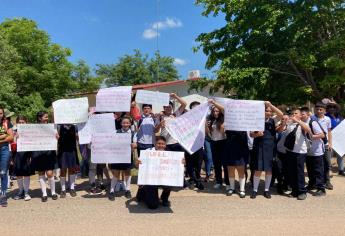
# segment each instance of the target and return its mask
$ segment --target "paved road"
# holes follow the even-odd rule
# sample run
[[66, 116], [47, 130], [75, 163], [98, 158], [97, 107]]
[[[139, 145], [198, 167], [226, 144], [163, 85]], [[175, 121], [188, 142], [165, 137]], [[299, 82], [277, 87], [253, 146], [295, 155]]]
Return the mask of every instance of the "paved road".
[[[336, 175], [331, 179], [336, 189], [327, 192], [327, 196], [322, 198], [316, 198], [309, 195], [306, 201], [302, 201], [282, 196], [275, 195], [269, 200], [260, 195], [254, 201], [248, 197], [241, 199], [236, 195], [229, 197], [225, 196], [221, 191], [214, 191], [211, 183], [204, 192], [198, 192], [191, 190], [186, 190], [171, 193], [172, 208], [161, 208], [151, 211], [133, 201], [129, 202], [123, 197], [117, 198], [115, 202], [110, 202], [105, 195], [90, 198], [84, 191], [79, 191], [76, 198], [67, 197], [56, 201], [49, 199], [47, 203], [41, 203], [39, 188], [33, 191], [34, 198], [29, 202], [9, 200], [9, 208], [0, 208], [0, 235], [124, 235], [233, 235], [237, 234], [244, 235], [322, 235], [328, 234], [337, 235], [345, 235], [344, 217], [345, 213], [345, 178]], [[33, 189], [38, 188], [38, 182], [33, 178]], [[83, 188], [83, 180], [78, 180], [78, 188]], [[136, 192], [136, 186], [133, 184], [133, 192]]]

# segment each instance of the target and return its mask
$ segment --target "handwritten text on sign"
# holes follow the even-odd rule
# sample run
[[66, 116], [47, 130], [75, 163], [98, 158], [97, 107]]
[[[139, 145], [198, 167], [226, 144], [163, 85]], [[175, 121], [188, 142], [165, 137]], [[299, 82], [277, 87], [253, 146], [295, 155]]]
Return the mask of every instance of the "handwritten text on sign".
[[184, 152], [153, 151], [155, 150], [145, 150], [140, 152], [140, 157], [141, 163], [139, 167], [138, 178], [138, 185], [153, 185], [172, 186], [176, 186], [183, 187], [184, 171], [184, 166], [182, 163], [184, 156]]
[[86, 122], [88, 118], [88, 99], [85, 97], [81, 98], [71, 99], [63, 99], [53, 102], [54, 116], [54, 123], [57, 124], [73, 124]]
[[177, 118], [167, 121], [166, 128], [172, 137], [178, 141], [185, 149], [185, 150], [191, 154], [203, 147], [204, 143], [205, 135], [205, 123], [207, 112], [209, 108], [207, 102], [194, 108], [188, 112]]
[[136, 101], [137, 103], [146, 104], [158, 104], [164, 106], [168, 106], [169, 104], [169, 100], [170, 96], [168, 93], [164, 93], [152, 91], [142, 90], [138, 90], [136, 93]]
[[114, 133], [116, 130], [114, 117], [113, 113], [105, 113], [103, 114], [95, 114], [90, 116], [88, 121], [86, 122], [88, 123], [78, 124], [78, 129], [79, 143], [82, 144], [87, 144], [91, 142], [91, 138], [92, 134], [97, 133]]
[[98, 133], [92, 135], [91, 146], [91, 163], [131, 163], [131, 133]]
[[40, 151], [53, 150], [57, 150], [57, 142], [56, 135], [57, 131], [54, 127], [54, 124], [18, 124], [17, 129], [19, 138], [17, 140], [17, 152], [30, 151]]
[[332, 142], [333, 148], [340, 156], [344, 156], [345, 154], [345, 123], [343, 120], [341, 123], [332, 130]]
[[241, 131], [264, 131], [265, 121], [265, 106], [263, 101], [238, 100], [228, 100], [225, 105], [225, 122], [224, 122], [226, 130]]
[[96, 111], [99, 112], [129, 112], [130, 110], [131, 98], [131, 93], [132, 87], [130, 86], [121, 86], [119, 87], [114, 87], [102, 89], [99, 90], [96, 96]]

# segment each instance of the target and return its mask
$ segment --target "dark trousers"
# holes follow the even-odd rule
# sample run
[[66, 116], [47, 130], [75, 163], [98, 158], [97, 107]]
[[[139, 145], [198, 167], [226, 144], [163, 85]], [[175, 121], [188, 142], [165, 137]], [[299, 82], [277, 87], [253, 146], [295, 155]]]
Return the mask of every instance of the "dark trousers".
[[154, 145], [152, 144], [147, 144], [137, 143], [138, 158], [139, 156], [140, 158], [140, 151], [143, 150], [149, 149], [154, 147]]
[[229, 180], [227, 166], [224, 166], [222, 163], [222, 158], [225, 142], [226, 144], [226, 140], [221, 140], [217, 141], [211, 141], [212, 158], [213, 162], [215, 175], [217, 185], [218, 184], [222, 184], [223, 183], [222, 172], [222, 168], [224, 172], [224, 181], [226, 185], [230, 185]]
[[[147, 185], [139, 187], [137, 194], [137, 199], [139, 202], [142, 201], [146, 204], [149, 209], [157, 209], [159, 206], [160, 201], [159, 198], [159, 194], [158, 192], [159, 186], [156, 186]], [[163, 201], [168, 201], [168, 199], [170, 195], [171, 189], [168, 187], [162, 187], [163, 189], [160, 199]]]
[[330, 182], [330, 173], [329, 173], [331, 165], [327, 155], [328, 151], [328, 148], [326, 148], [325, 153], [323, 156], [324, 177], [324, 183]]
[[277, 179], [278, 187], [277, 185], [278, 188], [286, 190], [287, 189], [289, 185], [288, 180], [288, 167], [287, 158], [286, 154], [278, 152], [277, 151], [277, 156], [274, 161], [273, 165], [272, 176], [272, 183], [274, 183], [275, 179]]
[[324, 165], [323, 161], [324, 155], [320, 155], [322, 156], [307, 156], [306, 159], [306, 164], [308, 175], [309, 183], [308, 181], [308, 186], [312, 187], [316, 187], [319, 190], [324, 190]]
[[299, 195], [299, 194], [306, 193], [305, 183], [304, 170], [304, 165], [306, 157], [306, 154], [301, 154], [288, 151], [287, 152], [288, 167], [289, 173], [289, 182], [291, 186], [292, 190], [292, 194]]
[[186, 167], [188, 175], [191, 181], [196, 183], [201, 181], [201, 177], [200, 175], [203, 157], [203, 152], [204, 150], [202, 148], [200, 149], [191, 155], [190, 154], [186, 152], [186, 157], [185, 159], [186, 163]]
[[174, 144], [168, 144], [166, 147], [166, 151], [178, 151], [182, 152], [184, 151], [182, 146], [178, 143]]

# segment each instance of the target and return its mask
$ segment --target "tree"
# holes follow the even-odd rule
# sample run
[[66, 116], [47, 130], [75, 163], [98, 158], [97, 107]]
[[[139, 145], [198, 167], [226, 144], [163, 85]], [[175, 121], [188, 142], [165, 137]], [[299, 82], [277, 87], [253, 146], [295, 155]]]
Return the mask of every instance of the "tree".
[[162, 57], [158, 51], [155, 55], [155, 57], [149, 60], [147, 55], [142, 55], [139, 50], [134, 50], [134, 55], [125, 55], [119, 58], [118, 63], [114, 64], [107, 65], [101, 64], [97, 64], [98, 69], [97, 67], [96, 71], [97, 75], [102, 76], [105, 80], [107, 86], [119, 85], [117, 86], [125, 85], [129, 85], [168, 81], [174, 80], [178, 79], [178, 74], [176, 69], [173, 63], [173, 58], [169, 57]]
[[247, 1], [227, 0], [197, 0], [195, 3], [204, 7], [203, 16], [216, 16], [221, 15], [225, 17], [226, 25], [209, 33], [201, 33], [196, 40], [200, 44], [195, 50], [202, 49], [208, 58], [205, 66], [209, 69], [220, 63], [216, 81], [209, 81], [214, 90], [223, 89], [226, 93], [234, 89], [239, 97], [263, 99], [269, 99], [277, 102], [296, 103], [301, 103], [308, 99], [316, 100], [326, 96], [333, 97], [338, 100], [344, 99], [345, 79], [345, 8], [344, 1], [338, 0], [311, 1], [299, 0], [272, 0], [268, 1], [260, 0]]
[[91, 70], [84, 60], [79, 60], [76, 65], [73, 66], [72, 77], [73, 81], [77, 84], [75, 86], [76, 91], [80, 91], [86, 92], [93, 91], [99, 88], [100, 85], [102, 81], [102, 79], [103, 78], [94, 76], [91, 74]]

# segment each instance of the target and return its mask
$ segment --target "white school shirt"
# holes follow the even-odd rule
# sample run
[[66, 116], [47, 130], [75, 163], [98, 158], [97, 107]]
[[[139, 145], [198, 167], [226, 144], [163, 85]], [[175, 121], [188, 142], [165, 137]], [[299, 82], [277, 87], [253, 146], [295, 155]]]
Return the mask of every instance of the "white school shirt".
[[[308, 156], [320, 156], [324, 154], [325, 150], [325, 146], [323, 141], [320, 137], [319, 139], [313, 140], [312, 141], [311, 147], [309, 151], [308, 152]], [[323, 133], [323, 132], [319, 124], [314, 120], [312, 123], [312, 133], [316, 135], [319, 134]], [[309, 118], [308, 123], [309, 125], [310, 120]]]
[[142, 119], [139, 129], [137, 133], [137, 142], [143, 144], [154, 144], [155, 135], [154, 131], [155, 125], [154, 117], [152, 115], [146, 116], [143, 115], [141, 119]]
[[315, 115], [314, 114], [313, 119], [318, 121], [324, 130], [327, 136], [328, 134], [328, 130], [331, 129], [331, 119], [327, 116], [322, 117], [324, 118], [320, 118]]
[[[308, 149], [305, 135], [303, 135], [301, 126], [299, 125], [296, 131], [296, 135], [295, 144], [293, 150], [288, 150], [296, 153], [303, 154], [307, 154]], [[298, 123], [292, 123], [288, 125], [286, 130], [287, 132], [287, 134], [293, 131], [297, 124]]]

